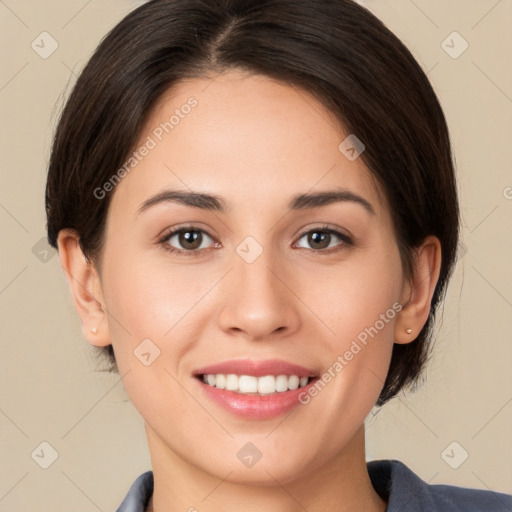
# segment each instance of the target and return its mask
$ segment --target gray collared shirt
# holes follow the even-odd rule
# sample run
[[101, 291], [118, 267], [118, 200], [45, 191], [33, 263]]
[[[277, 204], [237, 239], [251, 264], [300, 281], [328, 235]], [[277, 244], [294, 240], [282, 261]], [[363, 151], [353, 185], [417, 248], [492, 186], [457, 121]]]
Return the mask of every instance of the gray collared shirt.
[[[486, 490], [482, 490], [439, 484], [428, 484], [421, 479], [404, 464], [397, 460], [379, 460], [366, 463], [372, 484], [379, 495], [388, 501], [387, 512], [512, 512], [512, 495]], [[147, 471], [136, 479], [116, 512], [145, 512], [153, 491], [153, 471]]]

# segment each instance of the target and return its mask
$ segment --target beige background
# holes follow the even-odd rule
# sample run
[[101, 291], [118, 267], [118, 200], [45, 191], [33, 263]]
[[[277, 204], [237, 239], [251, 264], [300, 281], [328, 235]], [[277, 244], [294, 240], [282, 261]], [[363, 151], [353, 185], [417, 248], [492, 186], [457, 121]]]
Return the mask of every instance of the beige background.
[[[150, 467], [142, 421], [128, 399], [118, 376], [96, 372], [91, 347], [82, 339], [78, 320], [55, 251], [45, 252], [44, 188], [51, 136], [64, 95], [96, 45], [109, 29], [138, 3], [126, 0], [58, 1], [0, 0], [0, 51], [1, 167], [0, 212], [2, 244], [0, 275], [1, 349], [0, 425], [1, 433], [0, 510], [17, 511], [87, 512], [115, 510], [135, 477]], [[458, 265], [447, 295], [443, 321], [438, 324], [435, 354], [426, 372], [427, 380], [418, 391], [398, 397], [367, 422], [368, 459], [399, 458], [429, 483], [446, 483], [512, 493], [512, 365], [512, 174], [510, 166], [512, 127], [511, 0], [367, 0], [363, 3], [387, 24], [411, 50], [428, 74], [444, 107], [451, 132], [456, 159], [463, 219], [463, 245]], [[30, 47], [43, 30], [50, 33], [60, 46], [45, 60]], [[447, 54], [440, 43], [455, 30], [470, 44], [456, 60]], [[58, 459], [46, 470], [34, 462], [44, 440], [58, 452]], [[451, 40], [452, 52], [462, 48], [460, 39]], [[465, 451], [470, 455], [456, 470], [449, 466], [461, 463]]]

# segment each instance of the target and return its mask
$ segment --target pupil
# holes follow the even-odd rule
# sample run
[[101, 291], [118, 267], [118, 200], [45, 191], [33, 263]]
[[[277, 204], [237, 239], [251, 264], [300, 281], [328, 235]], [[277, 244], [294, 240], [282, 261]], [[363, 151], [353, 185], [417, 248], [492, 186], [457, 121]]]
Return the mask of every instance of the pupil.
[[[192, 249], [196, 248], [200, 246], [200, 241], [198, 245], [197, 243], [198, 238], [200, 240], [200, 233], [196, 231], [187, 231], [182, 233], [180, 243], [182, 243], [182, 246], [187, 247]], [[192, 245], [192, 247], [189, 246]]]
[[314, 232], [310, 237], [312, 241], [312, 245], [316, 244], [320, 244], [322, 249], [328, 246], [328, 242], [326, 243], [321, 243], [326, 241], [330, 235], [329, 233]]

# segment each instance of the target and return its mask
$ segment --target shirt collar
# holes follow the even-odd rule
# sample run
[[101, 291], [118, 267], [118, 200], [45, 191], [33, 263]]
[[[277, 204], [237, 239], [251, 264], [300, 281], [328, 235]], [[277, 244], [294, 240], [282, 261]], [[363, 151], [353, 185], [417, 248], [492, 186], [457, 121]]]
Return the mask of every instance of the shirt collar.
[[[398, 502], [403, 503], [403, 493], [400, 489], [406, 488], [412, 484], [417, 486], [419, 484], [414, 479], [423, 482], [415, 475], [409, 471], [413, 477], [413, 481], [409, 481], [410, 477], [407, 472], [405, 476], [409, 476], [409, 479], [402, 484], [403, 480], [395, 478], [396, 471], [407, 467], [398, 461], [386, 460], [380, 460], [366, 463], [372, 484], [379, 495], [385, 500], [389, 501], [387, 512], [393, 512]], [[139, 476], [132, 484], [126, 496], [116, 512], [145, 512], [153, 492], [154, 485], [153, 472], [147, 471]], [[411, 509], [414, 509], [415, 501], [412, 495], [413, 500], [410, 503]], [[410, 486], [408, 493], [410, 497]]]

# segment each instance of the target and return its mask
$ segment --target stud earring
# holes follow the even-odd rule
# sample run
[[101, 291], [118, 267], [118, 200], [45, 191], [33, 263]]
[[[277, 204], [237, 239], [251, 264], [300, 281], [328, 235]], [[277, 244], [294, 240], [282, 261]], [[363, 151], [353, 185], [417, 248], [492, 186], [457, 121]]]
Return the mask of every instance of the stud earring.
[[91, 332], [94, 334], [98, 333], [97, 332], [97, 328], [95, 327], [91, 329]]
[[409, 334], [413, 333], [412, 332], [412, 330], [413, 329], [410, 328], [406, 329], [406, 333]]

